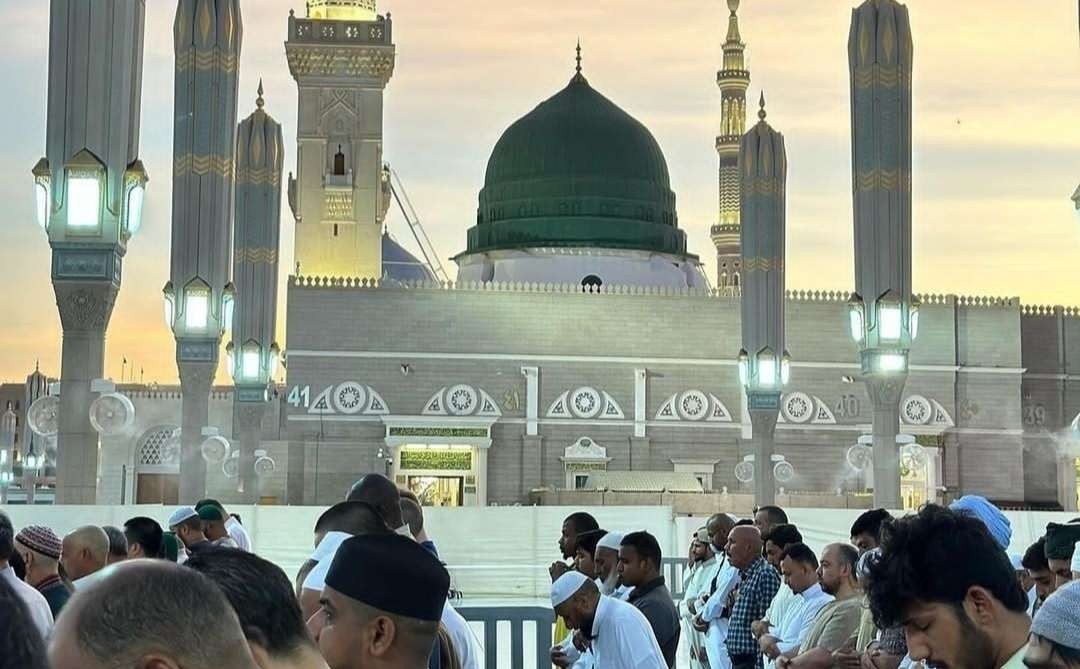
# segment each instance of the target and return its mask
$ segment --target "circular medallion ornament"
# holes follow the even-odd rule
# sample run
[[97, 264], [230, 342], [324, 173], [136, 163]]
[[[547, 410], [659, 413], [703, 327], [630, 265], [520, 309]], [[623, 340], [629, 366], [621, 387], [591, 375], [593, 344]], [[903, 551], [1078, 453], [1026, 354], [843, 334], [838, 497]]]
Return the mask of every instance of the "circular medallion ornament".
[[571, 410], [577, 417], [585, 419], [593, 418], [599, 414], [602, 408], [602, 400], [599, 392], [595, 389], [591, 387], [581, 387], [571, 393]]
[[734, 473], [736, 479], [742, 483], [748, 483], [753, 480], [754, 472], [754, 463], [750, 461], [742, 461], [735, 466]]
[[334, 390], [333, 397], [333, 401], [335, 406], [339, 412], [346, 415], [359, 413], [363, 409], [366, 399], [366, 391], [363, 386], [355, 382], [349, 381], [341, 384]]
[[783, 409], [785, 418], [792, 423], [804, 423], [808, 421], [812, 418], [814, 408], [813, 402], [809, 396], [801, 392], [795, 392], [788, 395], [783, 402]]
[[470, 414], [476, 409], [478, 398], [476, 390], [467, 385], [460, 384], [450, 388], [446, 394], [446, 403], [448, 411], [453, 415], [462, 416]]
[[930, 402], [925, 397], [918, 395], [914, 395], [907, 398], [904, 402], [902, 409], [902, 414], [905, 422], [916, 425], [924, 425], [930, 422], [933, 412]]
[[707, 417], [709, 406], [709, 402], [707, 396], [702, 392], [698, 390], [689, 390], [682, 394], [678, 401], [678, 411], [681, 417], [686, 420], [693, 421], [701, 420]]

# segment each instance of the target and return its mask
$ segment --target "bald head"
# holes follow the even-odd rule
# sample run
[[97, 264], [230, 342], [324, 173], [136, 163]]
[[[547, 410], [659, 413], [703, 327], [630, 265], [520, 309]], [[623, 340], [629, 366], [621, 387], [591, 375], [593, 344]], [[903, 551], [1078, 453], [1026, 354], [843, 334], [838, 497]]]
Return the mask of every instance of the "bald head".
[[378, 474], [367, 474], [355, 482], [347, 494], [346, 501], [358, 501], [370, 504], [379, 510], [388, 526], [392, 529], [400, 528], [404, 523], [401, 516], [400, 501], [400, 495], [397, 487], [390, 479]]
[[49, 660], [53, 669], [122, 669], [145, 666], [180, 666], [190, 669], [214, 669], [221, 667], [256, 669], [236, 615], [222, 591], [201, 573], [163, 561], [139, 559], [111, 566], [103, 579], [79, 590], [66, 606], [49, 643]]
[[61, 562], [67, 574], [71, 579], [76, 580], [98, 571], [106, 566], [108, 558], [110, 544], [108, 534], [99, 526], [83, 526], [73, 531], [64, 537], [62, 544]]
[[761, 555], [763, 543], [760, 531], [756, 527], [748, 525], [734, 527], [729, 534], [726, 551], [732, 566], [741, 569], [746, 569]]

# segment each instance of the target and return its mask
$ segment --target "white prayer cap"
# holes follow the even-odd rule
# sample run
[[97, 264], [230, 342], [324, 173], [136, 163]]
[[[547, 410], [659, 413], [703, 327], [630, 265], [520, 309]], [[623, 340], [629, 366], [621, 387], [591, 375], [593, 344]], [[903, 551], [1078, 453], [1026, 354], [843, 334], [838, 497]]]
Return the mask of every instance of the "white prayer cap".
[[1019, 571], [1024, 569], [1022, 562], [1022, 555], [1015, 553], [1009, 553], [1008, 555], [1009, 559], [1014, 571]]
[[198, 514], [194, 507], [190, 506], [184, 506], [176, 509], [171, 515], [168, 520], [168, 527], [172, 528], [194, 517], [198, 517]]
[[584, 584], [590, 580], [583, 574], [577, 571], [568, 571], [560, 577], [552, 584], [551, 591], [551, 601], [553, 607], [557, 607], [572, 597]]
[[1071, 562], [1071, 571], [1076, 572], [1080, 572], [1080, 541], [1077, 541], [1074, 546], [1074, 550]]
[[305, 578], [302, 588], [322, 592], [325, 585], [325, 579], [337, 550], [344, 541], [353, 535], [338, 531], [331, 531], [326, 533], [309, 558], [317, 562]]
[[624, 534], [616, 532], [607, 532], [597, 543], [597, 548], [605, 548], [617, 551], [619, 550]]

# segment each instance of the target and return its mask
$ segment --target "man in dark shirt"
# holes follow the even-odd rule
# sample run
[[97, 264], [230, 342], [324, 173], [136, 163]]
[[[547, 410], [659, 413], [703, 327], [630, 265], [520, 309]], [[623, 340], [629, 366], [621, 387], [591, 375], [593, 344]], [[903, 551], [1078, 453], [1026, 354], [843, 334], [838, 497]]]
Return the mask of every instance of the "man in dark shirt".
[[762, 656], [751, 630], [752, 621], [762, 619], [780, 586], [780, 576], [762, 556], [762, 538], [759, 530], [752, 526], [740, 526], [734, 528], [729, 535], [726, 549], [730, 564], [740, 570], [741, 582], [732, 610], [728, 629], [726, 646], [732, 662], [732, 669], [762, 669]]
[[640, 610], [647, 619], [660, 647], [668, 667], [674, 668], [681, 631], [678, 612], [661, 573], [661, 550], [656, 538], [646, 531], [629, 533], [623, 537], [619, 552], [618, 568], [621, 583], [634, 588], [627, 601]]

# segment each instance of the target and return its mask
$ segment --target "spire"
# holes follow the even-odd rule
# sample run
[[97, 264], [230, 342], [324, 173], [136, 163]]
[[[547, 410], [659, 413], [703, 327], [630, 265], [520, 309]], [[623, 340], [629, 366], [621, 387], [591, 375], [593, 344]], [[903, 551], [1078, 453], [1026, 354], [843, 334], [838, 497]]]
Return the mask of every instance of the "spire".
[[257, 96], [256, 103], [257, 109], [262, 110], [265, 102], [263, 97], [264, 93], [263, 82], [261, 76], [260, 78], [257, 92]]
[[759, 104], [760, 108], [758, 112], [758, 117], [761, 122], [764, 122], [766, 117], [764, 93], [762, 89], [760, 96]]
[[728, 0], [727, 4], [730, 11], [728, 30], [726, 40], [728, 44], [737, 44], [741, 43], [741, 36], [739, 30], [737, 12], [740, 3], [739, 0]]
[[581, 46], [580, 37], [577, 41], [576, 52], [576, 72], [579, 76], [582, 71], [582, 67]]

